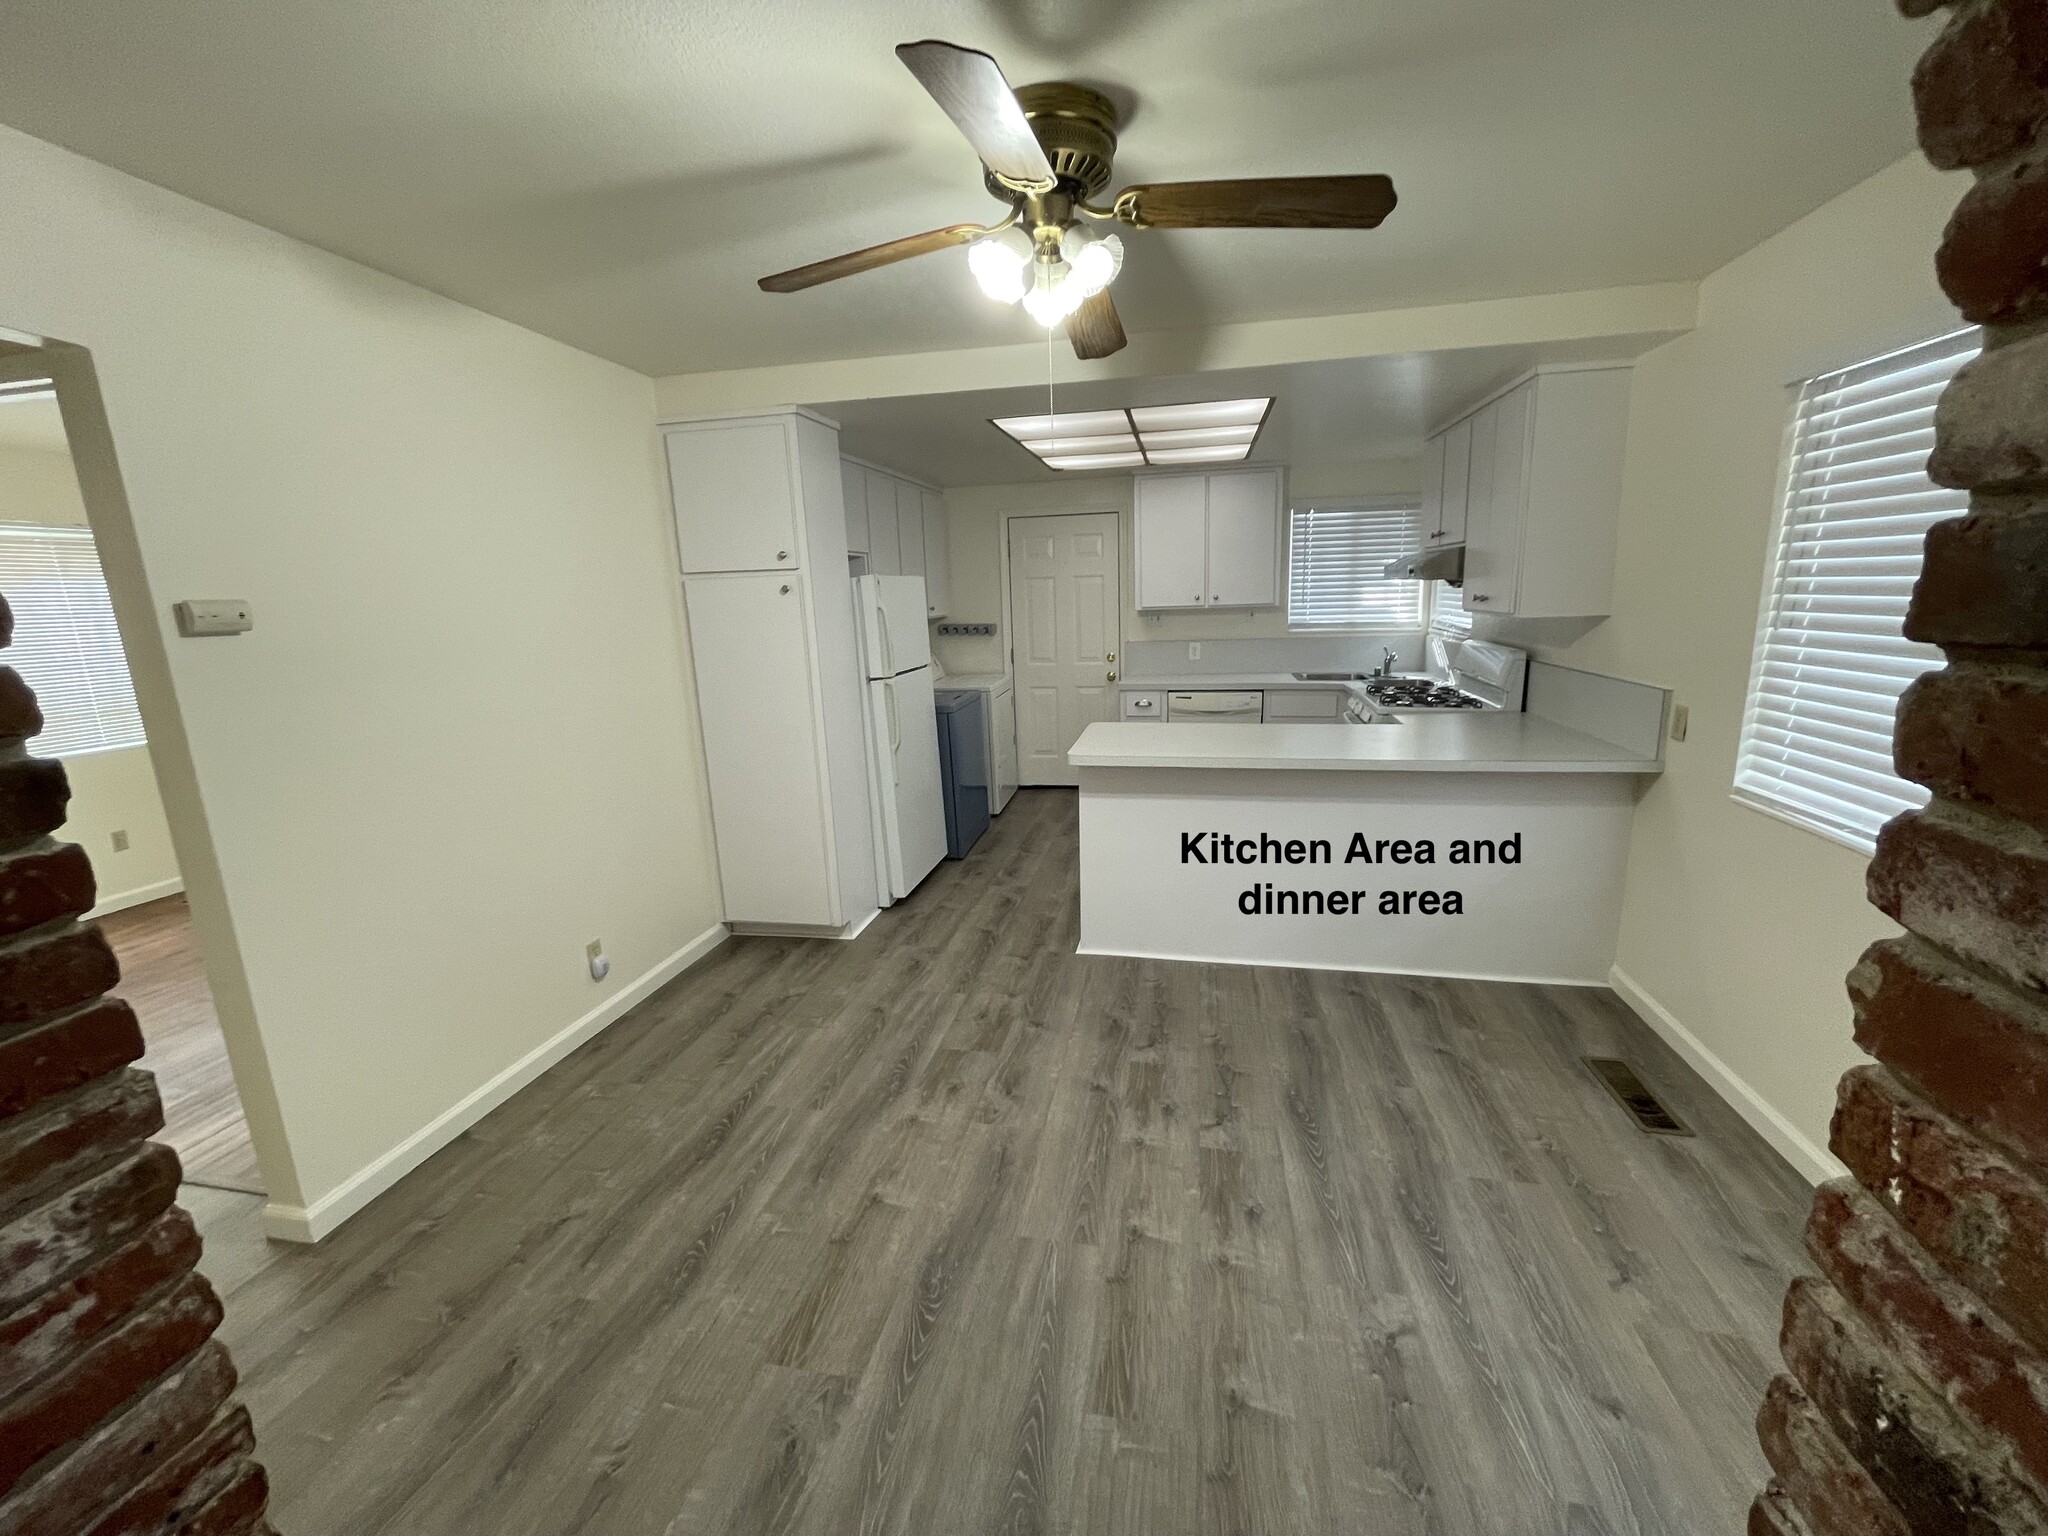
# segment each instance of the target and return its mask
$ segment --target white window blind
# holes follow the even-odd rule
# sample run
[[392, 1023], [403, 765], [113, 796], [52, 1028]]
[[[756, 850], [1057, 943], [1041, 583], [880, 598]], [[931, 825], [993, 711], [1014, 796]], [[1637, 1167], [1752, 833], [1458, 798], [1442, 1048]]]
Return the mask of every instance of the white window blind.
[[1430, 627], [1432, 631], [1456, 638], [1468, 636], [1472, 629], [1472, 616], [1463, 606], [1461, 589], [1446, 582], [1432, 582], [1430, 596], [1431, 610]]
[[1926, 803], [1927, 792], [1893, 774], [1890, 744], [1898, 699], [1913, 678], [1941, 663], [1939, 650], [1904, 639], [1902, 627], [1929, 525], [1965, 511], [1967, 494], [1938, 487], [1925, 477], [1936, 399], [1956, 371], [1980, 350], [1980, 334], [1972, 328], [1807, 381], [1798, 399], [1782, 517], [1755, 651], [1735, 779], [1736, 797], [1868, 852], [1878, 830], [1893, 814]]
[[49, 757], [143, 745], [146, 738], [92, 534], [87, 529], [0, 523], [0, 591], [15, 614], [13, 645], [0, 654], [0, 663], [11, 664], [34, 689], [45, 720], [45, 730], [30, 743], [30, 751]]
[[1290, 628], [1420, 629], [1422, 625], [1423, 582], [1385, 579], [1381, 574], [1388, 562], [1416, 548], [1420, 540], [1418, 507], [1411, 505], [1296, 508], [1292, 513], [1289, 548], [1288, 621]]

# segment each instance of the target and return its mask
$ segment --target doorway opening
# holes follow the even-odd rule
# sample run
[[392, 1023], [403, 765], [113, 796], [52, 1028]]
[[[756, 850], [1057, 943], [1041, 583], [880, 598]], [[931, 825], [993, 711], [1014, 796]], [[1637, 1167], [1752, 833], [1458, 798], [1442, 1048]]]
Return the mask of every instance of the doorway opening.
[[178, 1152], [186, 1184], [258, 1195], [266, 1193], [194, 927], [145, 727], [53, 379], [38, 348], [6, 342], [0, 354], [0, 589], [15, 614], [15, 640], [1, 657], [35, 689], [45, 728], [26, 745], [31, 754], [63, 761], [71, 789], [67, 821], [53, 836], [86, 849], [97, 879], [96, 918], [121, 963], [122, 978], [111, 994], [127, 1001], [140, 1021], [146, 1049], [139, 1066], [155, 1076], [166, 1124], [155, 1137]]

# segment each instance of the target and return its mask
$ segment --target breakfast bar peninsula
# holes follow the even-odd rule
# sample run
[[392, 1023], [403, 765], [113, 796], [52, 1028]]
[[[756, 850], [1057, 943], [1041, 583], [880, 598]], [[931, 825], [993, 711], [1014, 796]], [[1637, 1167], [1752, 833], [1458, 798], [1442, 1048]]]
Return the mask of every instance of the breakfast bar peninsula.
[[1615, 741], [1535, 712], [1414, 715], [1340, 724], [1094, 723], [1069, 752], [1079, 771], [1081, 952], [1526, 981], [1603, 983], [1613, 958], [1632, 810], [1639, 786], [1661, 770], [1661, 693], [1649, 724]]

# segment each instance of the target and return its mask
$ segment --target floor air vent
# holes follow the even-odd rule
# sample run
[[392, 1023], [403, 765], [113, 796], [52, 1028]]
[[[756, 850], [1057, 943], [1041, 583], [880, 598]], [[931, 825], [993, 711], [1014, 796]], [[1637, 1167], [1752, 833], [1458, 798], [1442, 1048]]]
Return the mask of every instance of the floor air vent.
[[1674, 1116], [1647, 1087], [1629, 1064], [1621, 1059], [1589, 1056], [1582, 1059], [1609, 1092], [1631, 1116], [1642, 1131], [1653, 1134], [1690, 1136], [1694, 1133]]

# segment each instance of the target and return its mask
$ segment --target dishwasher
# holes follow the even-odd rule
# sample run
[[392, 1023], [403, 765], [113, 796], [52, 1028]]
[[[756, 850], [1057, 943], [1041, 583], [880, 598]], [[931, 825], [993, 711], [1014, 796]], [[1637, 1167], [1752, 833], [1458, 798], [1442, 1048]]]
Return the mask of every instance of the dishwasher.
[[1264, 693], [1258, 691], [1184, 691], [1167, 693], [1166, 719], [1170, 722], [1255, 724], [1262, 722]]

